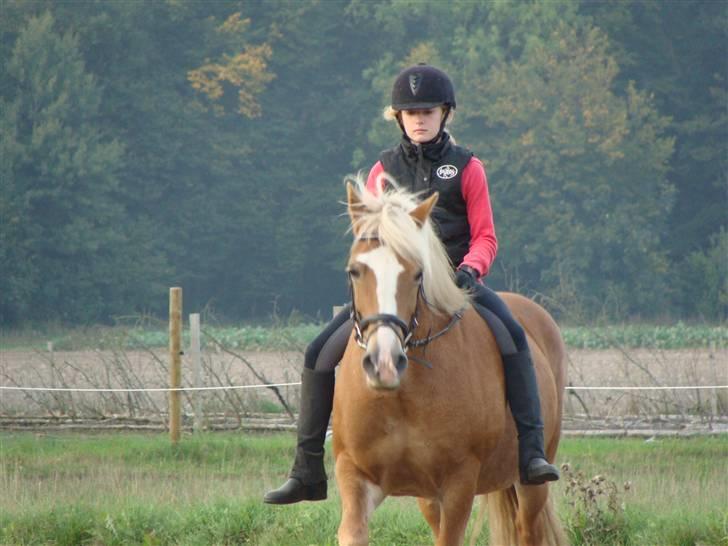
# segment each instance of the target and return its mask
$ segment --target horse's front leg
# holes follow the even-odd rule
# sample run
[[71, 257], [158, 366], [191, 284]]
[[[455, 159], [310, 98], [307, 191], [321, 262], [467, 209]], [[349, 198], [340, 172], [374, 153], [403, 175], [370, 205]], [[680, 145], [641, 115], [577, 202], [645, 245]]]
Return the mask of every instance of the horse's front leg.
[[436, 499], [424, 498], [419, 498], [417, 499], [420, 510], [431, 528], [435, 540], [437, 540], [439, 534], [441, 510], [440, 502]]
[[476, 491], [476, 482], [480, 465], [477, 460], [468, 461], [461, 465], [458, 472], [447, 480], [442, 491], [439, 532], [436, 542], [436, 546], [459, 546], [463, 544], [464, 538]]
[[342, 453], [337, 457], [335, 470], [342, 506], [342, 517], [338, 532], [338, 541], [340, 546], [359, 546], [368, 544], [368, 525], [370, 517], [378, 505], [382, 502], [385, 497], [380, 488], [369, 481], [365, 477], [352, 462], [346, 454]]

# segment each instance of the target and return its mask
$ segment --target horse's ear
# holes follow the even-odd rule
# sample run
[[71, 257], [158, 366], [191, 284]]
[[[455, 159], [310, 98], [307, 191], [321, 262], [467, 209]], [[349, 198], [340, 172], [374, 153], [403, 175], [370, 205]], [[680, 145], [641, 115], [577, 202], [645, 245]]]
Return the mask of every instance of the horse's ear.
[[353, 184], [347, 182], [347, 196], [348, 210], [352, 226], [352, 230], [355, 236], [358, 236], [359, 226], [359, 220], [362, 214], [364, 206], [361, 200], [359, 193], [354, 189]]
[[411, 216], [419, 226], [422, 226], [430, 215], [432, 210], [436, 203], [439, 197], [439, 193], [435, 192], [428, 198], [421, 203], [414, 209], [410, 213]]

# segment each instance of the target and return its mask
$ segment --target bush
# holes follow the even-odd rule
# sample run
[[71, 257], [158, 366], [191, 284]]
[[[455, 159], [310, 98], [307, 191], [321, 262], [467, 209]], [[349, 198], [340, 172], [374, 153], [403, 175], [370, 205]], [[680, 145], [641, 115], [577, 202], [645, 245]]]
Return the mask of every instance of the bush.
[[625, 516], [625, 505], [619, 495], [630, 490], [631, 485], [628, 481], [621, 487], [600, 474], [589, 479], [581, 472], [572, 470], [569, 464], [562, 465], [563, 479], [567, 482], [565, 493], [568, 505], [573, 508], [567, 519], [566, 524], [573, 544], [582, 545], [623, 544], [627, 542], [629, 537], [628, 526]]
[[677, 284], [678, 290], [675, 296], [678, 307], [688, 314], [700, 316], [708, 320], [718, 320], [723, 321], [728, 318], [728, 232], [723, 228], [710, 238], [710, 244], [707, 249], [690, 253], [684, 260], [681, 269], [682, 273]]

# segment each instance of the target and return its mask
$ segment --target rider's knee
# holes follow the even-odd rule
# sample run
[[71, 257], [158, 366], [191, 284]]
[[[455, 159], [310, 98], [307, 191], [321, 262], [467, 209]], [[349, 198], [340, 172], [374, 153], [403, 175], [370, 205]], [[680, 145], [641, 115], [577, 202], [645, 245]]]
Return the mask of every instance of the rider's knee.
[[313, 341], [306, 347], [304, 355], [304, 366], [307, 368], [312, 370], [315, 369], [317, 360], [321, 349], [321, 344], [316, 342], [319, 340], [317, 339]]

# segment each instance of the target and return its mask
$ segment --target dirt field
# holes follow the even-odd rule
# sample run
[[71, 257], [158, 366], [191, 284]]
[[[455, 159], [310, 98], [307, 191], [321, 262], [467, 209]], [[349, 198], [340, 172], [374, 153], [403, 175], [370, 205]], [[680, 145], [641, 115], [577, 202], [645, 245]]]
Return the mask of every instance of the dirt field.
[[[165, 351], [147, 352], [140, 351], [118, 352], [104, 351], [58, 352], [3, 351], [0, 355], [0, 385], [31, 387], [101, 388], [165, 388], [168, 380], [167, 356]], [[565, 409], [567, 428], [633, 428], [702, 426], [723, 428], [728, 409], [728, 390], [685, 390], [625, 391], [596, 391], [574, 390], [567, 398]], [[644, 350], [569, 350], [569, 380], [572, 387], [593, 386], [687, 386], [728, 384], [728, 349]], [[98, 419], [116, 416], [139, 418], [162, 415], [166, 410], [166, 393], [115, 393], [19, 391], [0, 390], [0, 417], [65, 417]], [[244, 352], [236, 353], [208, 352], [203, 355], [202, 386], [254, 385], [262, 382], [285, 383], [298, 381], [303, 358], [300, 352]], [[234, 426], [255, 413], [275, 411], [281, 400], [269, 389], [208, 390], [199, 395], [204, 414], [222, 416]], [[279, 387], [280, 397], [294, 410], [298, 403], [298, 386]], [[190, 386], [193, 380], [192, 366], [188, 356], [183, 356], [183, 385]], [[192, 397], [184, 394], [185, 412], [192, 413]]]

